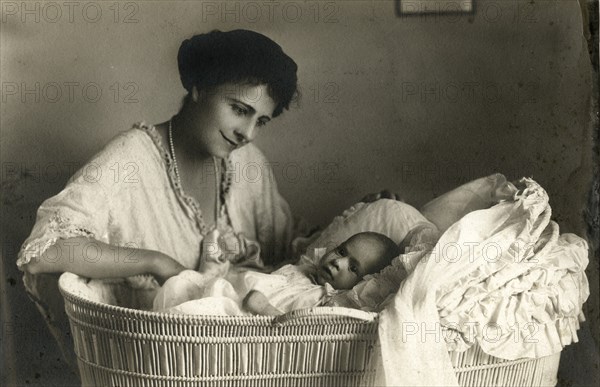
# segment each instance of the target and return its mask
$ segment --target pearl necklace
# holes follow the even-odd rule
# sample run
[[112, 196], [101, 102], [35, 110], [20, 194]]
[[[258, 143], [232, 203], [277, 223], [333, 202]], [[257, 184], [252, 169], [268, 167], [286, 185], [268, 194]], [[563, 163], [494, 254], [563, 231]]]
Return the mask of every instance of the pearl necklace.
[[[172, 129], [172, 120], [173, 119], [169, 120], [168, 135], [171, 156], [173, 161], [174, 170], [178, 185], [182, 189], [181, 181], [179, 173], [178, 168], [173, 140]], [[218, 173], [218, 169], [216, 157], [212, 156], [215, 176], [215, 195], [216, 200], [215, 211], [215, 228], [216, 226], [219, 212], [220, 196], [219, 177]]]
[[171, 156], [173, 160], [174, 170], [177, 180], [178, 184], [181, 185], [181, 182], [177, 164], [175, 152], [174, 147], [172, 131], [172, 120], [169, 120], [169, 124], [168, 131], [169, 140]]

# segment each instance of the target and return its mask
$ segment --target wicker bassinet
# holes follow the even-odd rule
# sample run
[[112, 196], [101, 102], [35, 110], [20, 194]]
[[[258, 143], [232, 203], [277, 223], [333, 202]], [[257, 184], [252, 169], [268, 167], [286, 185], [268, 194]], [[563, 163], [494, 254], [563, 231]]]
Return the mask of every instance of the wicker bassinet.
[[[247, 317], [196, 316], [167, 314], [137, 310], [92, 301], [71, 293], [65, 283], [80, 278], [70, 273], [64, 273], [59, 282], [71, 328], [83, 386], [336, 386], [373, 386], [375, 373], [371, 360], [377, 337], [377, 314], [352, 309], [323, 307], [297, 311], [275, 318], [265, 316]], [[476, 345], [466, 352], [458, 353], [451, 352], [451, 358], [461, 386], [555, 386], [560, 353], [543, 358], [508, 361], [489, 356]]]

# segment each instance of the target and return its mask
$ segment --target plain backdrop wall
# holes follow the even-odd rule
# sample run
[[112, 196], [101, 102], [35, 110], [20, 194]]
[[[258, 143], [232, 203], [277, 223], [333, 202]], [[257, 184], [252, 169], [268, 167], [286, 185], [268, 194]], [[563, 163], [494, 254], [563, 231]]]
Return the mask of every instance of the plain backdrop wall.
[[[177, 112], [184, 94], [177, 71], [176, 54], [182, 40], [200, 32], [245, 28], [262, 32], [278, 42], [298, 64], [302, 96], [290, 111], [270, 123], [256, 141], [273, 165], [280, 189], [295, 213], [320, 226], [367, 193], [390, 187], [416, 207], [461, 183], [499, 171], [511, 179], [530, 175], [548, 190], [555, 216], [564, 230], [585, 234], [582, 213], [591, 179], [591, 138], [590, 122], [591, 70], [578, 1], [476, 1], [473, 14], [412, 16], [397, 15], [394, 1], [205, 2], [75, 2], [71, 4], [40, 2], [2, 2], [0, 70], [2, 79], [1, 135], [2, 179], [3, 301], [5, 357], [17, 379], [46, 384], [64, 377], [47, 358], [56, 355], [39, 316], [23, 293], [20, 276], [14, 265], [16, 251], [31, 229], [39, 203], [62, 188], [70, 175], [117, 133], [142, 120], [152, 123], [164, 122]], [[597, 261], [591, 263], [592, 305], [598, 304]], [[128, 173], [120, 165], [109, 173]], [[597, 330], [597, 306], [591, 317]]]

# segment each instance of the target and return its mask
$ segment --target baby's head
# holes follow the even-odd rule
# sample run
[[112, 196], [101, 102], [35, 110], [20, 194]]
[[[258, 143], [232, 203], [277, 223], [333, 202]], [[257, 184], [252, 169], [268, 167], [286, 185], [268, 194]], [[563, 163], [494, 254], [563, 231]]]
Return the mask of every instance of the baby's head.
[[400, 249], [392, 240], [383, 234], [372, 232], [362, 232], [352, 236], [338, 246], [326, 253], [321, 259], [318, 265], [318, 271], [316, 276], [317, 282], [321, 285], [328, 283], [333, 287], [337, 289], [350, 289], [359, 282], [360, 282], [365, 275], [377, 273], [388, 265], [394, 257], [400, 254]]

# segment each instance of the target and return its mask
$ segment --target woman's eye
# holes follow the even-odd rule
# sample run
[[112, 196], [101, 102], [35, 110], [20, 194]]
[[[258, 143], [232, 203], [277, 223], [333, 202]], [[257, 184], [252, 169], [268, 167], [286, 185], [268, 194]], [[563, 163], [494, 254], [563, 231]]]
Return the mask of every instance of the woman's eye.
[[346, 256], [346, 252], [344, 248], [338, 248], [338, 252], [337, 250], [338, 255], [342, 256], [342, 257]]
[[236, 105], [232, 105], [232, 108], [234, 112], [238, 115], [245, 115], [247, 112], [247, 110], [241, 107]]
[[263, 127], [268, 123], [265, 121], [259, 120], [257, 123], [257, 127]]
[[358, 267], [354, 265], [351, 265], [350, 267], [350, 271], [356, 274], [358, 271]]

